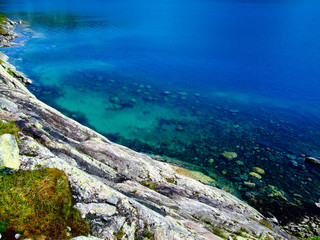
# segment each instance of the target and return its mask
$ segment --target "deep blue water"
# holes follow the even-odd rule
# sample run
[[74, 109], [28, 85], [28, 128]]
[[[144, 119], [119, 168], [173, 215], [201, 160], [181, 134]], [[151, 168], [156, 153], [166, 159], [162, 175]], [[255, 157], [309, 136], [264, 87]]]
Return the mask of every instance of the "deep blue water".
[[[249, 201], [248, 191], [259, 191], [262, 196], [267, 196], [271, 190], [260, 190], [271, 185], [284, 192], [289, 200], [295, 203], [302, 201], [312, 204], [319, 199], [319, 169], [308, 169], [303, 162], [304, 156], [320, 157], [320, 40], [320, 2], [316, 0], [210, 0], [160, 1], [132, 0], [68, 0], [12, 0], [0, 2], [0, 10], [10, 18], [24, 21], [15, 30], [21, 35], [16, 41], [19, 45], [3, 50], [10, 57], [10, 61], [34, 81], [30, 88], [39, 98], [79, 121], [94, 128], [113, 140], [140, 151], [170, 156], [205, 167], [208, 175], [221, 179], [217, 186], [222, 187], [230, 181], [228, 190]], [[252, 178], [249, 173], [254, 166], [263, 167], [267, 172], [262, 181]], [[238, 162], [224, 162], [219, 155], [224, 151], [238, 152]], [[253, 181], [257, 189], [248, 189], [243, 181]], [[295, 194], [302, 195], [304, 200], [294, 198]], [[279, 181], [279, 175], [286, 179]]]

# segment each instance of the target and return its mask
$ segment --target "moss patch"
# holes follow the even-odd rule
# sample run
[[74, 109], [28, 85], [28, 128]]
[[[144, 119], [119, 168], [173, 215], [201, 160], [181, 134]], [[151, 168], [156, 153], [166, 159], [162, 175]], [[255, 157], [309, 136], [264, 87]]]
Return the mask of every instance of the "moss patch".
[[148, 240], [153, 239], [154, 235], [153, 231], [149, 229], [143, 229], [143, 231], [140, 230], [138, 235], [136, 237], [137, 240]]
[[175, 180], [176, 179], [170, 178], [166, 178], [166, 181], [169, 183], [175, 184], [176, 185], [177, 184]]
[[268, 228], [272, 231], [274, 231], [273, 227], [272, 226], [269, 221], [265, 220], [261, 220], [260, 223], [262, 225]]
[[[17, 233], [21, 234], [23, 238], [29, 238], [36, 239], [46, 237], [53, 239], [69, 239], [74, 236], [87, 235], [89, 231], [89, 226], [81, 217], [79, 212], [72, 207], [72, 197], [67, 177], [63, 172], [57, 169], [53, 169], [45, 168], [45, 169], [30, 171], [23, 171], [17, 172], [11, 175], [0, 173], [0, 231], [4, 239], [11, 239], [12, 235]], [[69, 226], [72, 230], [69, 237], [67, 227]]]
[[6, 30], [2, 29], [0, 29], [0, 35], [7, 35], [8, 33]]
[[212, 233], [218, 236], [223, 239], [227, 239], [227, 238], [222, 231], [222, 230], [216, 227], [213, 227], [211, 230]]
[[6, 134], [7, 133], [13, 135], [17, 140], [19, 136], [18, 133], [21, 130], [16, 126], [15, 122], [11, 121], [10, 121], [6, 123], [2, 123], [0, 120], [0, 135]]
[[124, 237], [125, 233], [123, 231], [123, 227], [121, 227], [121, 228], [115, 235], [116, 239], [119, 240], [120, 240]]
[[14, 73], [13, 72], [9, 67], [7, 70], [7, 72], [10, 76], [15, 77]]
[[0, 14], [0, 26], [5, 24], [7, 19], [3, 14]]
[[156, 186], [156, 184], [150, 181], [145, 181], [141, 183], [143, 184], [142, 185], [147, 187], [152, 190], [155, 190]]

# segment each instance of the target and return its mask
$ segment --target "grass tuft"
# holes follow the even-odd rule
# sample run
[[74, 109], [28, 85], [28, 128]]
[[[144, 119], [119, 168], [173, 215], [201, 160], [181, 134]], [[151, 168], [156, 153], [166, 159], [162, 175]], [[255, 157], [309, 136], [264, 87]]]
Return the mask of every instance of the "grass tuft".
[[17, 140], [19, 138], [19, 134], [18, 133], [20, 130], [16, 125], [14, 121], [10, 121], [6, 123], [2, 123], [0, 120], [0, 135], [7, 134], [5, 133], [13, 135]]
[[[29, 238], [36, 239], [46, 237], [53, 240], [62, 240], [81, 235], [87, 235], [89, 232], [89, 226], [81, 217], [80, 213], [72, 207], [72, 197], [67, 177], [63, 172], [57, 169], [43, 168], [45, 169], [30, 171], [21, 171], [11, 174], [0, 173], [0, 229], [3, 239], [11, 239], [12, 235], [17, 233], [21, 234], [22, 238]], [[72, 231], [69, 233], [67, 227], [71, 227]]]

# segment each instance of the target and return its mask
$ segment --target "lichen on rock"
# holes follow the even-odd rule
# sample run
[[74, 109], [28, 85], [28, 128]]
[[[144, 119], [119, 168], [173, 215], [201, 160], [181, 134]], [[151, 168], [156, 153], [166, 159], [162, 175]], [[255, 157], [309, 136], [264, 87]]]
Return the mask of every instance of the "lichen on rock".
[[20, 166], [19, 153], [19, 149], [16, 141], [13, 135], [9, 134], [4, 134], [0, 136], [0, 171], [5, 171], [18, 170]]

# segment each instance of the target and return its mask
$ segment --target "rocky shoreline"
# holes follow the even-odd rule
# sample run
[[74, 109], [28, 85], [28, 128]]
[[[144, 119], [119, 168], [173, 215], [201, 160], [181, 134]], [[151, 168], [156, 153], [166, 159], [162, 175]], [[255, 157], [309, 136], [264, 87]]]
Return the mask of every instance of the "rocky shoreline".
[[[105, 137], [67, 117], [37, 99], [26, 87], [32, 82], [10, 64], [6, 55], [0, 54], [0, 115], [2, 121], [14, 121], [20, 130], [18, 144], [19, 150], [20, 170], [27, 170], [45, 167], [60, 169], [66, 173], [71, 187], [74, 201], [74, 206], [90, 224], [92, 237], [89, 239], [233, 239], [297, 239], [288, 234], [253, 208], [227, 192], [201, 183], [214, 180], [200, 173], [187, 170], [155, 159], [109, 141]], [[8, 20], [4, 27], [7, 33], [1, 36], [0, 46], [6, 47], [13, 44], [9, 42], [17, 36], [12, 30], [15, 23]], [[87, 239], [84, 237], [79, 237], [75, 239]]]

